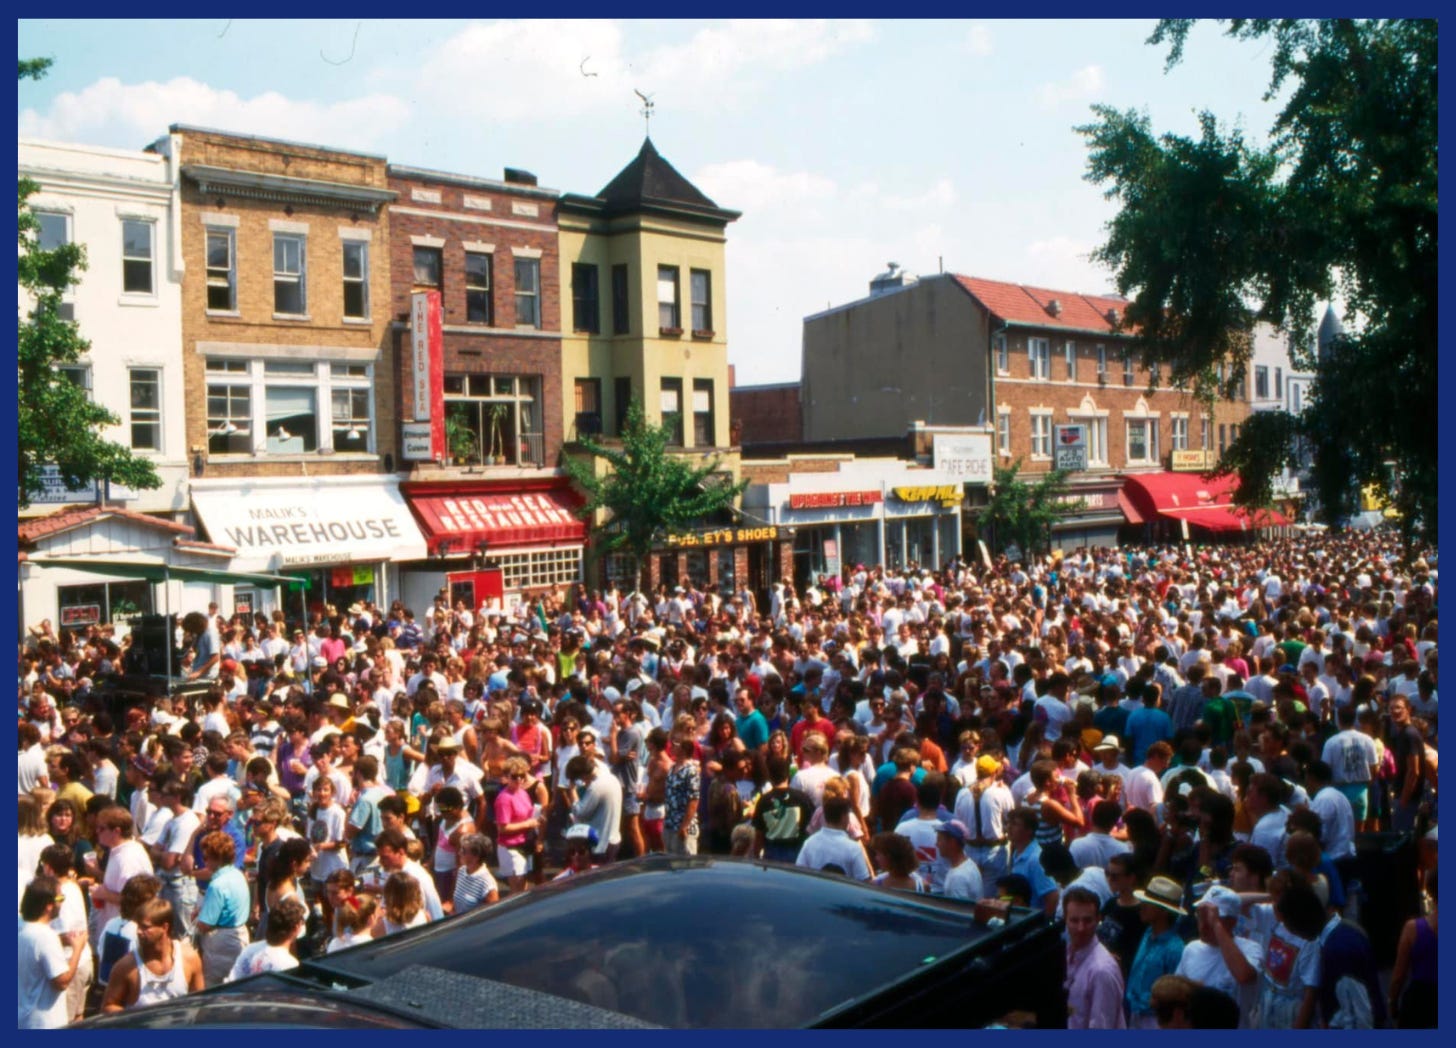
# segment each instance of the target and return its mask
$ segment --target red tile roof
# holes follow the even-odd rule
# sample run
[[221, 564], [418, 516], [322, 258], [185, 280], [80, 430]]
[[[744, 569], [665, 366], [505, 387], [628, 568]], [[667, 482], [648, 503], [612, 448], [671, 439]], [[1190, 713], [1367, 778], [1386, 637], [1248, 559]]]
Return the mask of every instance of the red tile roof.
[[[960, 275], [953, 278], [999, 320], [1024, 325], [1114, 334], [1114, 326], [1107, 316], [1109, 310], [1116, 310], [1119, 317], [1125, 312], [1128, 302], [1121, 297], [1108, 295], [1091, 295], [1067, 291], [1060, 291]], [[1059, 314], [1054, 315], [1046, 308], [1055, 299], [1061, 306]]]
[[118, 506], [105, 506], [89, 505], [80, 507], [66, 507], [48, 515], [21, 521], [18, 526], [18, 540], [23, 543], [33, 543], [45, 538], [110, 517], [118, 517], [144, 525], [174, 532], [187, 537], [195, 536], [194, 528]]

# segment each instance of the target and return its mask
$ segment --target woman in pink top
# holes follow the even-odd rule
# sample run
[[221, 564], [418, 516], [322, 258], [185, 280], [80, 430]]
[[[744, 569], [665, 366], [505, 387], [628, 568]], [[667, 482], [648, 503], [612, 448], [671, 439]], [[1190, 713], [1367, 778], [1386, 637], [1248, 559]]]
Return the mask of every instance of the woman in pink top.
[[524, 890], [526, 874], [530, 871], [532, 857], [527, 843], [537, 824], [533, 798], [526, 788], [530, 772], [526, 758], [514, 756], [506, 761], [504, 787], [493, 802], [497, 833], [497, 853], [499, 870], [507, 876], [510, 889], [514, 892]]

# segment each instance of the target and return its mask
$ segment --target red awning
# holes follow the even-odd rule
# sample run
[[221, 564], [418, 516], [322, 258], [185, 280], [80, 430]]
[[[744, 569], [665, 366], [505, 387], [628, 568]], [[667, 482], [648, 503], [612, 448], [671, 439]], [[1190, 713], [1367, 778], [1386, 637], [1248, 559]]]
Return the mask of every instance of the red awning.
[[1235, 475], [1228, 475], [1207, 479], [1196, 473], [1160, 472], [1128, 475], [1119, 499], [1126, 515], [1128, 508], [1144, 519], [1186, 520], [1190, 526], [1218, 533], [1233, 533], [1287, 525], [1291, 520], [1278, 512], [1262, 510], [1251, 513], [1233, 504], [1233, 495], [1239, 481]]
[[576, 513], [576, 503], [566, 491], [558, 489], [511, 491], [464, 491], [448, 494], [433, 492], [429, 494], [406, 492], [406, 497], [431, 546], [440, 539], [461, 540], [460, 553], [484, 540], [493, 548], [585, 542], [588, 526]]
[[1116, 497], [1118, 505], [1128, 523], [1132, 525], [1145, 525], [1146, 520], [1133, 505], [1124, 491], [1119, 490]]

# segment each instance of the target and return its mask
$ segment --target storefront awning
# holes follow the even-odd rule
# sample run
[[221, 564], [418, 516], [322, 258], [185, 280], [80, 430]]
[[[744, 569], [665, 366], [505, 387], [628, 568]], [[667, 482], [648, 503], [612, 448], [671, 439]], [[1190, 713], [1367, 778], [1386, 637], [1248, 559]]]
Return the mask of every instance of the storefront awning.
[[1119, 490], [1117, 494], [1117, 502], [1128, 524], [1137, 526], [1145, 524], [1146, 520], [1132, 503], [1124, 491]]
[[[1238, 477], [1228, 475], [1206, 479], [1194, 473], [1161, 472], [1128, 475], [1119, 499], [1130, 522], [1137, 523], [1156, 518], [1187, 522], [1189, 526], [1216, 533], [1234, 533], [1288, 525], [1290, 519], [1275, 511], [1262, 510], [1250, 512], [1233, 504], [1233, 495], [1238, 483]], [[1134, 522], [1132, 514], [1142, 519]]]
[[493, 549], [539, 545], [582, 544], [587, 538], [587, 525], [577, 514], [577, 503], [565, 488], [470, 490], [458, 490], [451, 494], [434, 487], [428, 490], [410, 490], [406, 493], [410, 505], [423, 528], [430, 548], [438, 549], [441, 542], [449, 542], [451, 552], [466, 552], [483, 542]]
[[194, 480], [190, 486], [194, 510], [213, 541], [235, 546], [238, 551], [233, 566], [246, 569], [277, 568], [315, 564], [418, 560], [426, 556], [425, 541], [396, 484], [375, 478], [363, 483], [358, 478], [268, 479], [237, 481]]
[[28, 563], [37, 567], [64, 568], [111, 577], [155, 582], [176, 581], [250, 586], [268, 588], [291, 583], [293, 579], [272, 574], [233, 572], [157, 563], [87, 558], [31, 558]]

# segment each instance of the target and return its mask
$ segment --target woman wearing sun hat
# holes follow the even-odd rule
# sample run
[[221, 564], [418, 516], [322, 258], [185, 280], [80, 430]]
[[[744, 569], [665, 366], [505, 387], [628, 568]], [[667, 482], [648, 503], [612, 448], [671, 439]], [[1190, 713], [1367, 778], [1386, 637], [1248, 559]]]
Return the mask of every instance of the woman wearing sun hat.
[[1129, 1028], [1158, 1029], [1157, 1015], [1152, 1003], [1152, 987], [1158, 978], [1176, 972], [1184, 950], [1184, 941], [1174, 928], [1175, 919], [1187, 913], [1181, 905], [1184, 887], [1168, 877], [1157, 876], [1152, 878], [1146, 888], [1132, 893], [1141, 902], [1141, 916], [1147, 927], [1134, 958], [1127, 982], [1125, 998], [1129, 1014]]

